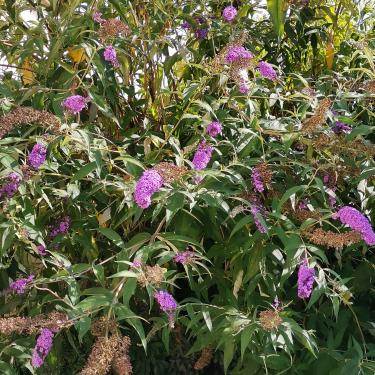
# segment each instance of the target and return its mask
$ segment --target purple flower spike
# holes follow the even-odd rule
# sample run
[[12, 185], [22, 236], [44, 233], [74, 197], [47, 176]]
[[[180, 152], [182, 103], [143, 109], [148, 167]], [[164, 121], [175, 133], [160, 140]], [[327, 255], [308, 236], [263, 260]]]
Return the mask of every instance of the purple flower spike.
[[69, 97], [63, 102], [63, 106], [70, 112], [74, 114], [76, 114], [82, 111], [86, 106], [88, 99], [80, 95], [74, 95]]
[[7, 198], [11, 198], [17, 191], [20, 185], [22, 180], [20, 176], [16, 173], [15, 172], [11, 172], [7, 177], [8, 182], [4, 184], [4, 185], [0, 187], [0, 198], [4, 197]]
[[298, 297], [302, 299], [306, 299], [309, 298], [312, 292], [314, 280], [315, 271], [314, 268], [310, 268], [308, 265], [308, 262], [306, 258], [303, 263], [303, 264], [300, 265], [298, 272]]
[[342, 122], [338, 121], [331, 128], [334, 133], [338, 135], [345, 133], [350, 133], [352, 129], [349, 126]]
[[39, 254], [39, 255], [43, 256], [47, 255], [46, 247], [43, 245], [39, 245], [37, 246], [37, 250]]
[[95, 12], [93, 15], [93, 20], [98, 23], [101, 23], [105, 20], [102, 17], [102, 13], [100, 12]]
[[119, 63], [117, 57], [116, 51], [114, 47], [112, 46], [108, 46], [105, 48], [104, 55], [104, 59], [109, 62], [115, 67], [119, 67]]
[[202, 141], [198, 146], [197, 151], [196, 151], [192, 162], [196, 170], [201, 170], [207, 167], [207, 166], [210, 161], [212, 154], [213, 148], [208, 143], [207, 145], [205, 141]]
[[352, 229], [357, 231], [361, 233], [362, 238], [367, 244], [367, 245], [371, 246], [375, 245], [375, 234], [369, 221], [361, 212], [354, 208], [349, 206], [343, 206], [337, 213], [333, 215], [333, 218], [340, 220], [344, 224], [348, 225]]
[[24, 294], [26, 287], [33, 281], [34, 277], [34, 275], [31, 275], [26, 278], [24, 278], [18, 279], [12, 282], [9, 286], [9, 290], [14, 292], [19, 295]]
[[177, 309], [177, 303], [175, 300], [172, 295], [165, 291], [162, 291], [162, 290], [155, 293], [155, 297], [161, 309], [165, 312], [169, 313]]
[[52, 238], [54, 238], [59, 235], [62, 234], [67, 234], [70, 228], [71, 222], [71, 220], [69, 216], [65, 216], [61, 221], [54, 226], [50, 227], [50, 232], [49, 236]]
[[247, 94], [250, 90], [250, 89], [249, 85], [245, 83], [241, 83], [239, 86], [239, 89], [240, 93], [245, 94]]
[[259, 169], [256, 167], [254, 167], [252, 171], [252, 172], [251, 176], [254, 188], [257, 192], [263, 192], [265, 189], [264, 183], [263, 183]]
[[208, 34], [208, 29], [204, 29], [205, 28], [201, 29], [197, 29], [195, 32], [195, 35], [198, 40], [202, 40], [207, 38]]
[[231, 6], [228, 6], [224, 8], [223, 13], [223, 19], [227, 22], [232, 22], [235, 18], [237, 14], [237, 10], [235, 7]]
[[264, 61], [260, 61], [262, 62], [259, 62], [258, 67], [260, 72], [263, 77], [268, 79], [271, 80], [275, 80], [277, 77], [277, 73], [270, 64]]
[[250, 210], [253, 216], [255, 224], [260, 233], [265, 233], [267, 232], [267, 228], [263, 225], [259, 219], [258, 220], [257, 214], [261, 214], [264, 212], [264, 208], [260, 207], [256, 205], [253, 205]]
[[33, 147], [33, 148], [28, 157], [28, 163], [33, 169], [37, 170], [44, 163], [46, 159], [46, 155], [47, 151], [46, 147], [42, 144], [36, 143]]
[[52, 347], [53, 343], [54, 332], [47, 328], [43, 328], [38, 338], [37, 337], [36, 345], [33, 352], [32, 359], [32, 364], [33, 368], [38, 368], [42, 366], [44, 362], [45, 359], [50, 351]]
[[210, 136], [215, 138], [218, 135], [222, 133], [222, 126], [220, 122], [218, 122], [214, 121], [216, 122], [212, 122], [207, 126], [206, 130], [207, 132]]
[[135, 195], [135, 200], [138, 206], [144, 209], [148, 208], [151, 204], [151, 198], [153, 194], [159, 190], [162, 186], [164, 182], [162, 176], [156, 171], [151, 169], [144, 172], [142, 176], [138, 181], [136, 185], [135, 190], [134, 197]]
[[233, 47], [228, 50], [228, 51], [225, 57], [225, 61], [228, 65], [229, 64], [233, 63], [238, 60], [249, 60], [253, 58], [255, 56], [249, 51], [243, 47]]
[[188, 264], [191, 262], [194, 256], [194, 252], [190, 251], [185, 251], [178, 254], [174, 257], [175, 262], [183, 264], [183, 265]]

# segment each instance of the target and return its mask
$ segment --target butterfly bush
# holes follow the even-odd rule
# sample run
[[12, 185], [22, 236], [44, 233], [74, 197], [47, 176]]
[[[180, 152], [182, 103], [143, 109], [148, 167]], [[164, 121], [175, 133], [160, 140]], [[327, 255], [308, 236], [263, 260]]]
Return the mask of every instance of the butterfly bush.
[[[2, 315], [0, 319], [1, 372], [31, 371], [36, 374], [140, 374], [150, 367], [156, 373], [166, 373], [240, 374], [249, 372], [268, 375], [336, 371], [341, 374], [371, 371], [373, 342], [372, 308], [375, 234], [374, 229], [374, 96], [372, 27], [369, 7], [332, 0], [328, 7], [338, 9], [335, 24], [321, 22], [328, 2], [284, 1], [278, 16], [270, 2], [220, 1], [211, 0], [142, 2], [122, 1], [49, 2], [28, 1], [28, 10], [48, 20], [35, 26], [21, 20], [25, 2], [15, 1], [2, 8], [2, 43], [0, 55], [4, 69], [0, 90], [0, 234]], [[72, 50], [88, 54], [79, 64], [71, 55]], [[345, 337], [329, 350], [330, 337]], [[353, 342], [364, 348], [353, 356]], [[345, 34], [337, 29], [345, 23]]]

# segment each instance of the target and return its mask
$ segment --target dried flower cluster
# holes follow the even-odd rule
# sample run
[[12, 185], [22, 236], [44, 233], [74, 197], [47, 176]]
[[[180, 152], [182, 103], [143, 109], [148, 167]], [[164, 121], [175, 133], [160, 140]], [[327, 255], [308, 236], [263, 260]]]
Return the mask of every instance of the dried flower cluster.
[[143, 270], [143, 272], [139, 273], [138, 278], [137, 278], [139, 283], [144, 287], [145, 287], [150, 284], [158, 288], [165, 279], [164, 275], [165, 271], [165, 269], [164, 269], [158, 265], [152, 266], [146, 265]]
[[205, 368], [211, 363], [213, 355], [213, 351], [212, 348], [208, 347], [203, 349], [200, 356], [196, 362], [195, 361], [194, 368], [196, 370], [201, 370]]
[[130, 31], [129, 27], [126, 25], [120, 20], [116, 18], [110, 18], [106, 20], [101, 20], [100, 25], [99, 35], [102, 40], [105, 40], [112, 37], [115, 37], [121, 34], [125, 35], [129, 35]]
[[361, 234], [356, 231], [350, 231], [343, 233], [338, 233], [331, 231], [326, 231], [320, 228], [303, 232], [303, 236], [313, 243], [317, 245], [322, 246], [329, 248], [333, 248], [337, 250], [341, 250], [346, 246], [357, 243], [361, 240]]
[[366, 144], [359, 139], [351, 140], [347, 140], [343, 137], [335, 134], [320, 134], [318, 138], [313, 142], [313, 147], [319, 150], [327, 150], [334, 154], [345, 155], [350, 156], [354, 158], [358, 158], [360, 156], [367, 158], [370, 156], [375, 156], [375, 147], [372, 145]]
[[302, 132], [307, 133], [311, 133], [317, 130], [321, 126], [325, 123], [327, 116], [329, 110], [332, 104], [331, 100], [328, 98], [324, 98], [323, 100], [319, 102], [318, 106], [313, 115], [308, 119], [303, 122], [302, 127]]
[[90, 354], [84, 368], [80, 373], [80, 375], [106, 375], [110, 371], [111, 365], [114, 359], [117, 354], [117, 351], [121, 344], [121, 339], [118, 335], [114, 335], [108, 338], [104, 337], [98, 337], [93, 346]]
[[186, 167], [182, 166], [181, 167], [169, 162], [161, 162], [153, 167], [153, 169], [161, 175], [164, 181], [164, 182], [169, 184], [176, 181], [181, 180], [184, 175], [189, 171]]
[[61, 124], [58, 118], [52, 114], [46, 111], [39, 111], [34, 109], [30, 107], [18, 107], [0, 118], [0, 139], [15, 128], [24, 124], [32, 124], [36, 123], [48, 127], [50, 127], [53, 132], [59, 133]]
[[261, 311], [259, 315], [259, 322], [263, 329], [270, 331], [274, 330], [278, 328], [282, 322], [282, 318], [280, 317], [279, 312], [277, 309], [269, 309], [267, 310]]
[[13, 333], [22, 334], [29, 334], [36, 333], [41, 331], [41, 329], [47, 328], [53, 331], [57, 331], [63, 328], [67, 328], [73, 324], [64, 313], [58, 312], [53, 312], [51, 313], [38, 315], [34, 317], [16, 317], [0, 318], [0, 332], [5, 335], [9, 335]]
[[100, 317], [100, 318], [94, 321], [91, 326], [90, 330], [92, 335], [96, 337], [103, 337], [105, 336], [107, 331], [112, 334], [116, 334], [117, 332], [117, 325], [116, 321], [110, 319], [109, 321], [106, 317]]
[[133, 373], [132, 369], [132, 365], [129, 356], [129, 348], [131, 344], [130, 338], [126, 336], [123, 336], [119, 344], [116, 355], [112, 362], [112, 371], [113, 371], [115, 375], [130, 375]]

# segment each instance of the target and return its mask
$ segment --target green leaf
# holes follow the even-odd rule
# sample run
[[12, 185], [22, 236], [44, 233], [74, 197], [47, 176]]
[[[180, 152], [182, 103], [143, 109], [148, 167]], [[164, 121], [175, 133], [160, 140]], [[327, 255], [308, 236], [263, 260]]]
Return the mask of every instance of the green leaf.
[[234, 343], [232, 339], [231, 338], [227, 338], [227, 339], [224, 346], [224, 366], [225, 374], [227, 374], [227, 369], [228, 371], [229, 366], [232, 361], [234, 354]]
[[116, 278], [123, 277], [136, 278], [137, 276], [137, 274], [131, 271], [125, 270], [123, 271], [121, 271], [109, 277], [110, 278]]
[[243, 330], [241, 334], [241, 360], [243, 360], [244, 354], [249, 344], [253, 334], [254, 334], [256, 327], [255, 325], [251, 325]]
[[285, 13], [286, 7], [285, 0], [267, 0], [267, 6], [273, 25], [274, 30], [276, 34], [279, 38], [283, 35], [284, 31], [285, 17]]
[[91, 326], [91, 318], [87, 316], [83, 317], [75, 324], [76, 329], [78, 330], [79, 336], [79, 340], [81, 341], [82, 339], [89, 330]]
[[76, 181], [82, 179], [95, 170], [97, 165], [96, 162], [90, 162], [84, 166], [78, 171], [76, 172], [72, 178], [72, 181]]
[[125, 247], [125, 245], [121, 237], [118, 233], [113, 230], [109, 228], [98, 228], [99, 232], [109, 239], [117, 246], [123, 248]]
[[107, 306], [111, 305], [112, 299], [109, 295], [99, 295], [101, 294], [97, 295], [90, 296], [85, 299], [77, 304], [76, 307], [83, 310], [85, 312], [92, 311], [100, 307]]

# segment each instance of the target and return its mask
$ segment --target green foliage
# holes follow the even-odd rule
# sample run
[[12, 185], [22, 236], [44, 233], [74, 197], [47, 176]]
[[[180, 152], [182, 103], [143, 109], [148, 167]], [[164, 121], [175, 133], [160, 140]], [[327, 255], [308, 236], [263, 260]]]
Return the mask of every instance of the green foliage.
[[[41, 120], [25, 119], [0, 139], [0, 165], [1, 187], [8, 182], [7, 176], [14, 171], [24, 178], [13, 197], [0, 196], [1, 313], [4, 318], [12, 316], [32, 317], [57, 311], [66, 313], [72, 325], [56, 333], [53, 348], [41, 369], [33, 369], [30, 362], [37, 334], [1, 334], [0, 372], [6, 374], [79, 374], [96, 339], [92, 327], [102, 317], [110, 337], [110, 323], [115, 320], [117, 333], [131, 337], [130, 355], [134, 374], [194, 374], [194, 365], [203, 349], [211, 348], [214, 356], [200, 373], [241, 375], [258, 374], [371, 374], [375, 373], [374, 310], [375, 248], [357, 240], [335, 248], [310, 233], [319, 228], [341, 234], [350, 230], [332, 216], [340, 207], [350, 205], [365, 213], [375, 227], [374, 116], [375, 81], [373, 20], [375, 12], [373, 2], [331, 1], [232, 1], [238, 12], [234, 22], [223, 22], [222, 10], [232, 2], [156, 0], [0, 1], [0, 51], [2, 72], [0, 86], [1, 131], [16, 107], [30, 107], [56, 115], [61, 123], [58, 133]], [[244, 46], [256, 56], [246, 71], [250, 91], [243, 95], [227, 64], [212, 67], [220, 51], [243, 32], [247, 31]], [[152, 204], [144, 210], [134, 200], [135, 186], [144, 171], [160, 166], [162, 162], [173, 163], [172, 176], [152, 197]], [[311, 298], [302, 301], [297, 295], [297, 269], [305, 257], [316, 272]], [[91, 17], [100, 10], [103, 19], [118, 18], [130, 31], [103, 39], [100, 24]], [[32, 148], [37, 141], [47, 146], [47, 160], [26, 179], [25, 167]], [[208, 168], [195, 171], [192, 160], [198, 145], [204, 139], [214, 148]], [[174, 315], [160, 310], [154, 296], [157, 290], [168, 290], [179, 303]], [[76, 116], [64, 110], [63, 101], [73, 94], [88, 97], [87, 106]], [[271, 176], [263, 192], [257, 192], [251, 175], [263, 162]], [[303, 130], [307, 120], [315, 117], [324, 97], [331, 100], [330, 108], [311, 132]], [[31, 274], [36, 277], [23, 294], [9, 293], [10, 282]], [[263, 78], [256, 64], [261, 60], [269, 62], [278, 72], [277, 80]], [[70, 231], [51, 237], [51, 228], [65, 217], [71, 218]], [[115, 67], [103, 57], [107, 45], [114, 46], [120, 66]], [[205, 129], [214, 120], [223, 125], [223, 133], [213, 139]], [[351, 133], [336, 136], [331, 129], [338, 120], [351, 127]], [[268, 312], [281, 320], [269, 330], [260, 313]], [[176, 255], [186, 250], [194, 253], [185, 265], [175, 261]], [[208, 29], [208, 37], [199, 40], [196, 29]], [[37, 245], [47, 245], [47, 255], [40, 255]], [[280, 308], [271, 307], [276, 297], [280, 300]], [[36, 22], [25, 19], [30, 10]], [[183, 21], [190, 23], [190, 28], [182, 28]]]

